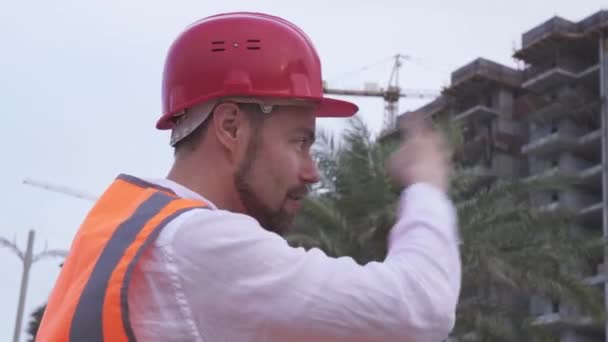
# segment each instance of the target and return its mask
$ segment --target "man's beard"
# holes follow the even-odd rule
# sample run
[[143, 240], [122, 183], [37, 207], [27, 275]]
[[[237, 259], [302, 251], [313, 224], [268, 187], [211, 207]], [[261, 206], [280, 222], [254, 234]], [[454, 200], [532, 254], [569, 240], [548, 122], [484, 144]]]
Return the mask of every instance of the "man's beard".
[[[256, 194], [249, 180], [252, 169], [255, 162], [260, 140], [258, 136], [254, 136], [250, 141], [246, 153], [245, 158], [234, 176], [235, 187], [244, 206], [250, 215], [256, 219], [260, 224], [265, 229], [276, 233], [280, 235], [284, 235], [289, 231], [295, 215], [286, 211], [282, 204], [276, 209], [271, 208], [263, 203]], [[308, 192], [308, 187], [305, 185], [290, 188], [286, 194], [285, 200], [288, 198], [300, 198], [305, 196]]]

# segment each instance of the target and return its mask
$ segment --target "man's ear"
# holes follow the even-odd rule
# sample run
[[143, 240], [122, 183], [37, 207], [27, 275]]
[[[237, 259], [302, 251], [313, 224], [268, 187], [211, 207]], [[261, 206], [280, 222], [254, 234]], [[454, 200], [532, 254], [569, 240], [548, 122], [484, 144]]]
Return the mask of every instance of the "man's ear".
[[221, 103], [214, 109], [212, 127], [213, 132], [222, 146], [232, 153], [236, 152], [240, 145], [244, 144], [247, 138], [247, 123], [242, 111], [240, 111], [238, 105], [231, 103]]

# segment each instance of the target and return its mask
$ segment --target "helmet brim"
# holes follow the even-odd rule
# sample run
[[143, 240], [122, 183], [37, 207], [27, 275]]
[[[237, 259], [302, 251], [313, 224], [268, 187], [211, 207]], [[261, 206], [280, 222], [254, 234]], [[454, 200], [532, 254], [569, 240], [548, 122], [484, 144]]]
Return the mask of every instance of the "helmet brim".
[[[351, 102], [330, 98], [324, 97], [320, 99], [304, 98], [301, 100], [315, 102], [317, 103], [314, 113], [316, 117], [323, 118], [345, 118], [354, 116], [359, 110], [358, 106]], [[171, 113], [165, 113], [157, 122], [156, 128], [162, 130], [173, 129], [174, 124], [172, 119], [174, 115]]]
[[331, 98], [323, 97], [315, 113], [316, 117], [326, 118], [335, 117], [351, 117], [355, 115], [359, 110], [358, 106], [353, 103], [346, 101]]

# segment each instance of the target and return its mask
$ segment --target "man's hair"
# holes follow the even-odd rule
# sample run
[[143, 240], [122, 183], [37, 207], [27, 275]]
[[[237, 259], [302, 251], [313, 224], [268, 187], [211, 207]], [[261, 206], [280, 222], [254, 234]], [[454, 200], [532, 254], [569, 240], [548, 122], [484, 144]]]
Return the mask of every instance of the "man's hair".
[[[182, 154], [187, 154], [196, 150], [200, 142], [205, 136], [211, 121], [214, 114], [213, 111], [206, 120], [187, 136], [174, 145], [174, 156], [176, 157]], [[254, 130], [258, 130], [264, 120], [268, 115], [268, 114], [263, 113], [259, 105], [260, 104], [248, 103], [238, 103], [239, 109], [246, 113], [247, 113]]]

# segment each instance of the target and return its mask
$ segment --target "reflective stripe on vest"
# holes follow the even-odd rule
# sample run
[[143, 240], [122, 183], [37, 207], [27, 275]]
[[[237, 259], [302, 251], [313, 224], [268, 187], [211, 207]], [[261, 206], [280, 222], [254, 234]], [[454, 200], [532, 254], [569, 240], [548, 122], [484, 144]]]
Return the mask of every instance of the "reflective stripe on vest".
[[163, 228], [175, 217], [188, 210], [206, 207], [205, 203], [179, 198], [168, 189], [155, 186], [132, 176], [120, 175], [94, 206], [79, 230], [50, 297], [37, 337], [37, 341], [136, 341], [130, 322], [127, 297], [129, 284], [134, 267], [144, 251], [156, 238]]

